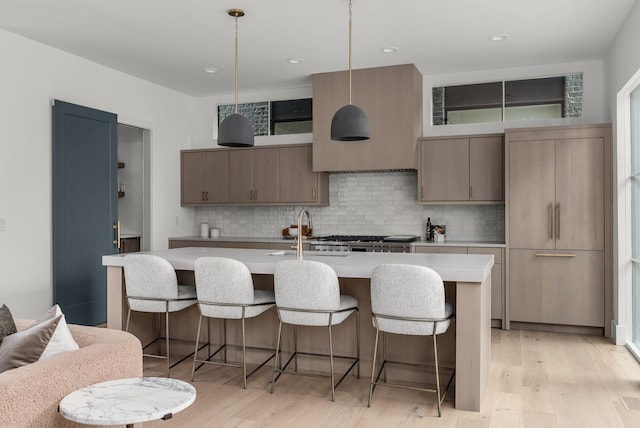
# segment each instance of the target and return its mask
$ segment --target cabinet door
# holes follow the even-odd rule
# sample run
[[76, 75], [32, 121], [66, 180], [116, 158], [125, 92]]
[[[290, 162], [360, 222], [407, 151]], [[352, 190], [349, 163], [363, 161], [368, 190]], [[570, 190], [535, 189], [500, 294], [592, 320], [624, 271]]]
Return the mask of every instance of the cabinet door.
[[302, 147], [280, 148], [280, 164], [281, 168], [280, 185], [280, 192], [281, 202], [299, 203], [310, 202], [317, 202], [318, 194], [318, 173], [312, 172], [312, 149], [310, 145], [307, 147]]
[[554, 251], [518, 250], [511, 249], [510, 254], [509, 284], [510, 296], [510, 320], [515, 321], [600, 327], [604, 327], [604, 253], [600, 251], [579, 251], [567, 253], [576, 255], [572, 257], [558, 257], [557, 255], [566, 253]]
[[280, 149], [276, 148], [260, 149], [254, 150], [254, 187], [253, 202], [280, 202], [280, 157], [279, 155]]
[[546, 141], [531, 141], [512, 143], [509, 148], [509, 239], [511, 248], [548, 249], [555, 249], [554, 215], [555, 193], [555, 142], [552, 140]]
[[229, 203], [229, 151], [211, 151], [206, 152], [205, 163], [206, 176], [205, 197], [205, 203]]
[[502, 249], [498, 248], [494, 248], [468, 247], [468, 254], [490, 254], [494, 255], [494, 263], [491, 274], [491, 319], [502, 319], [503, 311], [503, 266]]
[[421, 168], [420, 201], [469, 201], [469, 138], [460, 139], [426, 140], [422, 141], [421, 150]]
[[503, 138], [498, 136], [493, 137], [478, 137], [470, 138], [469, 143], [469, 199], [472, 201], [504, 201], [504, 145]]
[[556, 181], [555, 232], [557, 249], [591, 250], [604, 250], [604, 142], [602, 138], [584, 138], [580, 139], [557, 140], [556, 145], [556, 162], [555, 167]]
[[229, 151], [229, 193], [229, 201], [232, 203], [246, 203], [253, 202], [254, 186], [254, 151], [250, 149], [242, 149], [240, 150], [233, 150]]
[[181, 204], [201, 204], [205, 203], [206, 180], [205, 177], [205, 155], [201, 152], [183, 152], [181, 155]]

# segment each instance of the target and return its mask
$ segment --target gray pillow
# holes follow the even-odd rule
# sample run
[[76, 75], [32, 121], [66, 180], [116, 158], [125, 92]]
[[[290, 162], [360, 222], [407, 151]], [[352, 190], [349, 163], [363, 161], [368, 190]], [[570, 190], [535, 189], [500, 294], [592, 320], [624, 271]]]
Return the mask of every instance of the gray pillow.
[[7, 336], [11, 334], [16, 333], [17, 330], [11, 313], [8, 307], [4, 303], [0, 309], [0, 343], [2, 343], [3, 339]]
[[38, 361], [49, 341], [55, 331], [62, 316], [58, 316], [34, 325], [26, 329], [8, 336], [3, 341], [0, 345], [0, 373], [7, 370], [23, 366]]

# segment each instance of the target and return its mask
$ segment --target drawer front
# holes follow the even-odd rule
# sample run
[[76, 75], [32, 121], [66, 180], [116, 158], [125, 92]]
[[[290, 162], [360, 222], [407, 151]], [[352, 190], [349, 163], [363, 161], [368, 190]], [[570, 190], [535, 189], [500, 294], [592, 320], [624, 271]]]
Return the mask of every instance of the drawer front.
[[219, 242], [217, 247], [224, 248], [234, 248], [255, 249], [269, 249], [269, 243], [249, 242], [243, 242], [229, 241], [227, 242]]
[[604, 281], [604, 251], [583, 251], [511, 250], [509, 259], [510, 319], [514, 321], [597, 327], [604, 327], [604, 302], [605, 298]]

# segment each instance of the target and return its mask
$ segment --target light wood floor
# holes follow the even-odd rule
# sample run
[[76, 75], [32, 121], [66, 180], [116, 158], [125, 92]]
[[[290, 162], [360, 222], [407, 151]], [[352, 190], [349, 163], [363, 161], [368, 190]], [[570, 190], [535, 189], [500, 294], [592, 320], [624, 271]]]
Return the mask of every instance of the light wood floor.
[[[271, 377], [270, 367], [265, 367], [249, 379], [247, 391], [242, 388], [241, 369], [206, 366], [199, 370], [193, 383], [197, 390], [197, 401], [189, 408], [177, 414], [170, 420], [145, 423], [144, 427], [367, 427], [451, 427], [459, 428], [482, 427], [608, 427], [640, 427], [640, 366], [625, 347], [615, 346], [606, 338], [553, 333], [493, 329], [491, 374], [481, 413], [454, 410], [451, 390], [443, 405], [443, 416], [438, 419], [434, 395], [414, 391], [380, 387], [376, 389], [372, 408], [366, 408], [369, 378], [348, 376], [336, 391], [336, 403], [331, 402], [328, 380], [284, 375], [276, 385], [274, 395], [267, 392]], [[172, 376], [190, 382], [191, 362], [185, 361], [172, 370]], [[145, 376], [163, 376], [162, 372], [154, 369], [152, 361], [145, 361]]]

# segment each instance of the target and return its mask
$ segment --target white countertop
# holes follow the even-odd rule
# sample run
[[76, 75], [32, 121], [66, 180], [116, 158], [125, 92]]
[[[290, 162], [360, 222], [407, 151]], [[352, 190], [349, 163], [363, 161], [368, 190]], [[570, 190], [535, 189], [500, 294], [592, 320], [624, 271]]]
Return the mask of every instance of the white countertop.
[[[182, 237], [173, 237], [168, 239], [171, 240], [202, 241], [219, 242], [245, 242], [268, 243], [283, 243], [290, 242], [293, 240], [280, 237], [271, 238], [267, 237], [228, 237], [212, 238], [196, 236], [184, 236]], [[505, 242], [489, 241], [475, 241], [453, 240], [447, 240], [443, 242], [437, 242], [415, 241], [410, 244], [414, 246], [428, 246], [439, 247], [443, 246], [456, 247], [478, 247], [505, 248]]]
[[[319, 261], [330, 265], [336, 272], [339, 277], [348, 278], [370, 278], [374, 268], [381, 264], [409, 264], [429, 267], [433, 269], [446, 281], [473, 282], [482, 282], [490, 274], [494, 261], [494, 255], [448, 254], [386, 253], [336, 253], [305, 251], [303, 259]], [[193, 270], [195, 258], [208, 256], [233, 258], [239, 260], [246, 264], [251, 272], [257, 274], [273, 274], [274, 265], [279, 261], [295, 259], [295, 251], [286, 252], [261, 249], [248, 249], [191, 247], [146, 252], [167, 259], [176, 270]], [[103, 266], [124, 266], [124, 254], [104, 255], [102, 261]]]

